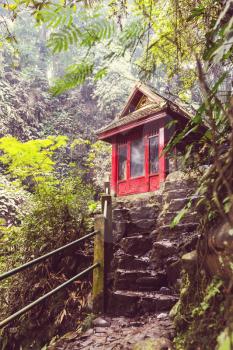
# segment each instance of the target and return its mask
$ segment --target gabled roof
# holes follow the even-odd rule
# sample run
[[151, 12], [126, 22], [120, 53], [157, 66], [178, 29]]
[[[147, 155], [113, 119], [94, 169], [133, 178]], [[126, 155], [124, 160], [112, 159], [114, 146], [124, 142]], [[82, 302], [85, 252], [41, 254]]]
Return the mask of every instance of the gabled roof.
[[164, 103], [160, 105], [153, 103], [151, 103], [123, 117], [118, 118], [113, 120], [111, 123], [104, 127], [98, 130], [98, 134], [127, 124], [136, 120], [139, 120], [145, 117], [149, 116], [154, 113], [157, 112], [161, 111], [165, 107], [166, 103]]
[[[148, 116], [159, 113], [159, 112], [168, 111], [173, 112], [188, 120], [193, 116], [182, 107], [166, 98], [155, 92], [150, 88], [141, 83], [136, 84], [126, 103], [126, 104], [119, 116], [112, 121], [111, 123], [97, 131], [97, 135], [103, 139], [103, 133], [108, 133], [112, 131], [116, 133], [121, 130], [122, 126], [131, 125], [137, 121], [145, 119], [145, 123]], [[143, 97], [145, 99], [142, 101]]]
[[125, 106], [120, 114], [120, 118], [123, 117], [129, 113], [130, 104], [135, 100], [138, 93], [140, 93], [148, 98], [148, 102], [153, 103], [159, 104], [163, 102], [164, 102], [165, 99], [161, 96], [145, 85], [141, 83], [136, 83], [125, 105]]

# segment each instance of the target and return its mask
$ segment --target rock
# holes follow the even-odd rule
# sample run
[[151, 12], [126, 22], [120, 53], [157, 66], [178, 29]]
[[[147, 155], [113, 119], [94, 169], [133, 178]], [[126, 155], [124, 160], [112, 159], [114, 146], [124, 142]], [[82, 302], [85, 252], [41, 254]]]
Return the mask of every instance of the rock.
[[178, 179], [170, 179], [170, 181], [165, 181], [165, 191], [175, 190], [178, 189], [178, 190], [183, 189], [181, 190], [185, 189], [189, 190], [194, 188], [195, 187], [194, 180], [192, 179], [179, 179], [179, 176]]
[[155, 239], [156, 240], [159, 233], [158, 229], [153, 230], [150, 234], [150, 237], [154, 243]]
[[144, 218], [151, 219], [155, 220], [155, 219], [157, 215], [156, 214], [158, 211], [157, 207], [150, 205], [146, 205], [148, 206], [143, 206], [130, 211], [130, 217], [132, 221], [136, 221], [140, 219], [146, 219]]
[[194, 271], [195, 265], [196, 267], [197, 257], [197, 252], [195, 249], [194, 251], [187, 253], [182, 256], [182, 263], [184, 268], [187, 272], [191, 272]]
[[137, 290], [138, 288], [138, 286], [137, 281], [141, 279], [139, 278], [143, 278], [150, 277], [150, 272], [146, 271], [134, 270], [120, 270], [120, 269], [116, 271], [115, 278], [115, 283], [114, 285], [115, 289], [126, 290]]
[[94, 333], [94, 331], [91, 327], [90, 329], [88, 329], [85, 333], [81, 334], [80, 339], [84, 339], [90, 336]]
[[170, 203], [171, 200], [180, 198], [181, 199], [185, 198], [186, 197], [190, 194], [188, 193], [186, 189], [179, 189], [175, 190], [171, 190], [167, 191], [164, 197], [166, 203]]
[[101, 327], [95, 327], [95, 333], [101, 334], [105, 335], [103, 334], [106, 334], [106, 331], [103, 326], [99, 326]]
[[97, 318], [92, 322], [94, 327], [110, 327], [110, 322], [109, 322], [106, 320], [100, 317]]
[[177, 301], [178, 298], [174, 296], [170, 295], [166, 295], [158, 294], [158, 293], [153, 296], [147, 295], [149, 296], [143, 295], [145, 296], [141, 298], [139, 305], [142, 312], [142, 313], [149, 312], [156, 312], [169, 311], [172, 307]]
[[190, 198], [185, 197], [183, 198], [175, 198], [170, 201], [169, 206], [169, 211], [172, 212], [176, 212], [183, 209], [185, 205], [189, 202]]
[[[178, 212], [168, 212], [168, 211], [162, 216], [160, 216], [159, 221], [160, 225], [171, 225], [174, 218], [177, 216]], [[180, 221], [180, 223], [185, 224], [193, 223], [197, 222], [197, 212], [195, 211], [191, 212], [189, 212], [183, 216], [183, 217]]]
[[144, 233], [148, 233], [152, 230], [154, 229], [155, 224], [155, 220], [153, 219], [149, 219], [145, 218], [147, 219], [142, 219], [128, 222], [126, 228], [126, 236], [131, 236], [137, 233], [144, 234]]
[[191, 232], [193, 233], [197, 228], [198, 227], [198, 223], [196, 222], [192, 222], [194, 223], [189, 223], [179, 224], [174, 227], [172, 227], [169, 225], [164, 225], [159, 227], [159, 237], [163, 237], [176, 238], [180, 236], [183, 233], [189, 234]]
[[169, 256], [176, 253], [177, 249], [177, 248], [171, 241], [167, 240], [164, 239], [153, 243], [153, 247], [151, 257], [152, 261], [155, 260], [168, 257]]
[[118, 208], [116, 209], [114, 209], [112, 213], [113, 217], [113, 220], [119, 221], [118, 220], [122, 221], [126, 221], [129, 220], [129, 209], [125, 208], [120, 209]]
[[149, 258], [147, 257], [137, 258], [131, 255], [126, 255], [126, 254], [124, 255], [119, 257], [116, 263], [117, 268], [122, 269], [134, 270], [139, 269], [137, 270], [149, 268], [148, 267], [149, 265]]
[[160, 319], [164, 319], [168, 317], [168, 314], [166, 313], [160, 313], [157, 317], [157, 319], [162, 320]]
[[160, 288], [159, 293], [166, 295], [171, 295], [171, 290], [168, 288], [163, 286], [163, 287]]
[[139, 236], [135, 236], [124, 238], [123, 238], [120, 244], [121, 244], [121, 248], [125, 251], [125, 253], [132, 255], [140, 256], [146, 253], [151, 249], [152, 245], [152, 243], [151, 238], [143, 236], [144, 235], [137, 235]]
[[133, 350], [171, 350], [173, 349], [172, 344], [170, 340], [166, 338], [159, 338], [157, 339], [147, 339], [142, 341], [138, 343], [133, 346]]
[[162, 285], [167, 284], [167, 280], [166, 275], [165, 273], [156, 273], [155, 276], [145, 276], [137, 278], [136, 283], [138, 286], [149, 287], [154, 287], [154, 290], [158, 290], [161, 286]]
[[125, 315], [126, 316], [133, 316], [137, 313], [138, 309], [137, 305], [140, 297], [139, 297], [137, 293], [124, 291], [115, 291], [110, 294], [109, 303], [109, 308], [108, 312], [112, 314], [112, 315], [119, 316]]
[[168, 285], [172, 285], [175, 284], [180, 275], [181, 267], [181, 260], [178, 260], [172, 263], [167, 265], [167, 273]]
[[117, 241], [119, 240], [126, 235], [127, 223], [127, 221], [114, 221], [113, 224], [113, 236], [116, 242]]

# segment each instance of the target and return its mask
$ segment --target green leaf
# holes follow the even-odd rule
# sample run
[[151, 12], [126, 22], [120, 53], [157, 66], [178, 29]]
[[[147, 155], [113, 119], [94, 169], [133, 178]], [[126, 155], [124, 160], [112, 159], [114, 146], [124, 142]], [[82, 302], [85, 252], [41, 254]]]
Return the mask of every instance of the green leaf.
[[192, 10], [192, 14], [187, 18], [187, 21], [190, 21], [194, 19], [195, 18], [202, 16], [204, 13], [205, 15], [205, 11], [206, 9], [202, 6], [198, 6], [200, 7], [195, 8]]

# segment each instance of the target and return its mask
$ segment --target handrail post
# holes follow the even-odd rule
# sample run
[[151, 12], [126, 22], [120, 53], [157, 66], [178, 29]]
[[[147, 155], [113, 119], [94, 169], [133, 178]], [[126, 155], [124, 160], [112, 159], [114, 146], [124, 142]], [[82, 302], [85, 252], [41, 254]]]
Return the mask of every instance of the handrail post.
[[104, 257], [104, 240], [106, 225], [106, 220], [103, 215], [100, 215], [95, 218], [95, 230], [98, 231], [97, 235], [95, 236], [94, 243], [94, 263], [99, 263], [99, 267], [93, 271], [93, 288], [92, 292], [93, 302], [93, 312], [97, 314], [105, 312], [105, 304], [104, 297], [105, 285], [104, 287], [105, 281], [105, 272], [104, 274], [105, 267], [104, 262], [105, 264]]
[[108, 287], [108, 277], [111, 270], [111, 263], [113, 255], [113, 246], [112, 223], [112, 198], [110, 194], [110, 183], [106, 180], [104, 184], [105, 188], [105, 194], [103, 194], [101, 198], [102, 210], [103, 214], [96, 217], [95, 220], [95, 230], [100, 232], [95, 236], [94, 247], [94, 263], [100, 263], [100, 267], [93, 272], [93, 311], [96, 313], [102, 313], [106, 311], [108, 300], [108, 295], [107, 291]]

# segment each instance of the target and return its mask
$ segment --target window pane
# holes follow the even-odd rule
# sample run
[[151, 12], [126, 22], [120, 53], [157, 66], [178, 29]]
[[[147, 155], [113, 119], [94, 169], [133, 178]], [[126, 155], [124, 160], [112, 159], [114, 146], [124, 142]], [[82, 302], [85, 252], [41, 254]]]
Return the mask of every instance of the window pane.
[[134, 141], [131, 143], [131, 160], [130, 165], [131, 173], [131, 177], [136, 177], [145, 175], [144, 174], [144, 144], [143, 139], [139, 139]]
[[127, 145], [121, 145], [120, 147], [119, 145], [119, 150], [118, 155], [119, 153], [118, 160], [118, 176], [119, 180], [123, 180], [126, 179], [126, 174], [127, 156]]
[[150, 167], [150, 174], [158, 173], [159, 167], [159, 157], [158, 136], [154, 136], [149, 138], [149, 149]]

